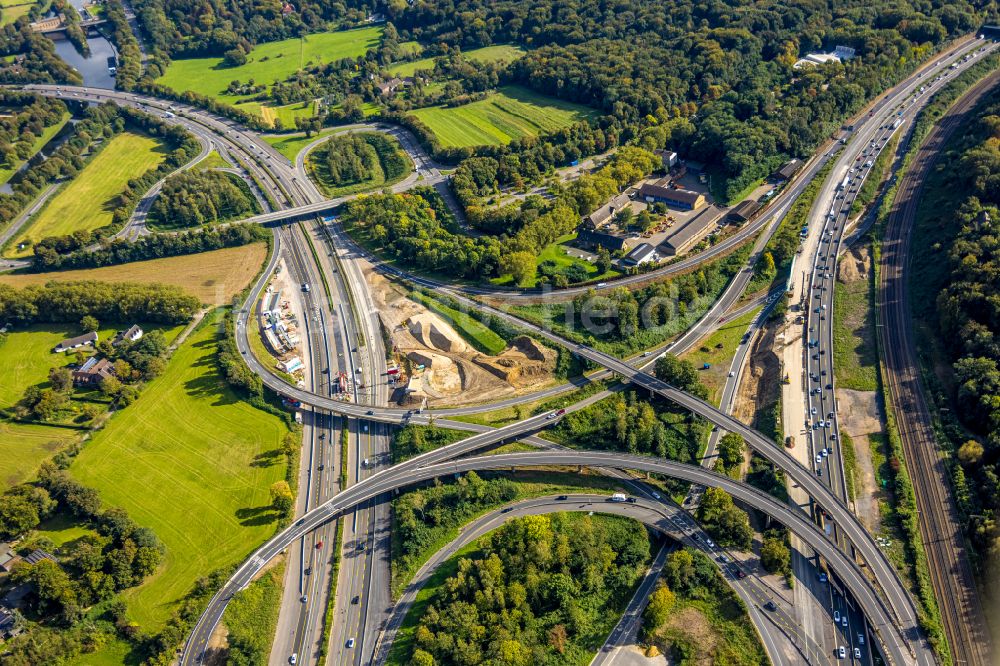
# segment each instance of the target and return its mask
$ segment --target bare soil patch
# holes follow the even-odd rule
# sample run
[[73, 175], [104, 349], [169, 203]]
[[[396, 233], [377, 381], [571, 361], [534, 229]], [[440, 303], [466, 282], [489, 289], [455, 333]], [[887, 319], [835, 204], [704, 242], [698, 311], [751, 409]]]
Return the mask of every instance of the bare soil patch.
[[539, 389], [552, 382], [557, 358], [556, 352], [527, 337], [517, 338], [497, 357], [484, 354], [472, 348], [448, 322], [419, 303], [409, 298], [400, 286], [373, 272], [368, 272], [374, 300], [384, 327], [389, 332], [395, 356], [399, 362], [401, 370], [394, 398], [404, 405], [420, 405], [426, 399], [428, 406], [475, 404], [507, 398]]
[[880, 493], [872, 461], [870, 434], [883, 432], [883, 427], [877, 403], [875, 392], [837, 388], [838, 413], [841, 431], [849, 435], [855, 448], [856, 470], [856, 485], [855, 512], [869, 530], [874, 533], [881, 529], [881, 518], [878, 502]]

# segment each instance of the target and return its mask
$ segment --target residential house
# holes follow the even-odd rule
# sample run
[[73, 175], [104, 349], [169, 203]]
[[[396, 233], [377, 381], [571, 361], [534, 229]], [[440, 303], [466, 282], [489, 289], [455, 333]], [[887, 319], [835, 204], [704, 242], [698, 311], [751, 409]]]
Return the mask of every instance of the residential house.
[[112, 345], [116, 347], [126, 341], [133, 342], [139, 340], [144, 334], [144, 332], [139, 325], [132, 325], [128, 330], [118, 332], [113, 340]]
[[653, 182], [644, 183], [639, 190], [639, 195], [648, 202], [661, 202], [676, 209], [685, 210], [697, 210], [705, 204], [705, 196], [698, 192], [677, 187], [671, 187], [669, 179], [664, 178]]
[[388, 96], [394, 93], [397, 88], [403, 85], [403, 80], [397, 77], [393, 77], [387, 81], [381, 82], [376, 86], [381, 96]]
[[653, 150], [654, 154], [661, 158], [663, 171], [669, 171], [678, 164], [678, 156], [676, 152], [661, 149]]
[[113, 364], [106, 358], [91, 357], [83, 365], [72, 372], [73, 385], [94, 387], [100, 385], [103, 380], [114, 375], [114, 371]]
[[28, 555], [23, 558], [25, 562], [32, 565], [36, 564], [44, 560], [48, 560], [53, 562], [57, 562], [56, 558], [49, 553], [41, 549], [35, 549]]
[[59, 353], [89, 345], [94, 346], [98, 340], [98, 334], [94, 331], [83, 335], [61, 341], [54, 349], [55, 353]]

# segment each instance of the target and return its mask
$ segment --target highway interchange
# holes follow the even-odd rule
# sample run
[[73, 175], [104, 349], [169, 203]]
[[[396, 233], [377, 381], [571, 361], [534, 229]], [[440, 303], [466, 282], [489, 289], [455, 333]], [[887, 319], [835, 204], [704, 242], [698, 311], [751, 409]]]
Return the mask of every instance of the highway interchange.
[[[334, 637], [352, 636], [358, 642], [349, 653], [343, 640], [331, 640], [333, 663], [366, 663], [372, 659], [380, 628], [389, 615], [386, 492], [421, 480], [468, 470], [561, 464], [654, 471], [700, 484], [723, 487], [737, 498], [770, 514], [804, 540], [851, 592], [893, 663], [934, 663], [920, 632], [914, 603], [876, 543], [846, 506], [840, 454], [817, 459], [828, 471], [823, 478], [758, 433], [726, 415], [753, 337], [746, 338], [737, 354], [721, 410], [673, 388], [641, 370], [667, 348], [678, 353], [711, 332], [742, 295], [760, 251], [803, 188], [836, 153], [831, 147], [814, 159], [765, 214], [710, 250], [642, 276], [643, 282], [681, 271], [728, 251], [759, 233], [748, 269], [741, 271], [710, 311], [683, 337], [629, 363], [577, 344], [468, 297], [491, 290], [440, 285], [386, 267], [353, 244], [336, 225], [317, 220], [315, 213], [329, 212], [339, 201], [325, 201], [299, 169], [254, 135], [200, 110], [184, 107], [175, 119], [201, 138], [203, 147], [213, 146], [237, 160], [282, 208], [251, 219], [258, 222], [303, 221], [275, 231], [275, 248], [265, 279], [284, 256], [297, 280], [315, 287], [302, 295], [307, 312], [314, 313], [307, 330], [312, 367], [309, 387], [292, 389], [247, 353], [247, 326], [266, 280], [260, 280], [237, 319], [237, 342], [249, 365], [270, 387], [315, 409], [305, 423], [310, 463], [303, 466], [302, 516], [251, 556], [210, 603], [186, 646], [182, 663], [196, 663], [231, 594], [246, 585], [272, 556], [297, 543], [299, 567], [288, 567], [306, 599], [284, 645], [280, 626], [275, 649], [309, 656], [318, 646], [327, 566], [335, 530], [330, 518], [346, 514], [344, 552], [360, 551], [341, 565], [337, 605], [359, 596], [358, 612], [337, 616]], [[458, 457], [502, 442], [538, 440], [532, 434], [550, 423], [544, 414], [495, 430], [440, 418], [464, 410], [433, 410], [435, 424], [480, 432], [458, 443], [387, 469], [391, 423], [428, 423], [432, 414], [386, 407], [388, 392], [381, 387], [386, 368], [376, 314], [362, 272], [363, 261], [414, 283], [446, 290], [466, 307], [490, 312], [568, 349], [637, 386], [654, 391], [714, 423], [720, 431], [739, 432], [751, 447], [778, 466], [825, 511], [836, 530], [833, 541], [802, 511], [704, 469], [624, 455], [553, 451], [454, 460]], [[832, 332], [824, 313], [832, 311], [832, 278], [850, 204], [870, 165], [853, 172], [843, 199], [835, 193], [833, 217], [821, 213], [819, 250], [812, 256], [811, 283], [819, 297], [805, 309], [820, 342], [809, 369], [806, 400], [825, 426], [809, 430], [812, 448], [836, 449], [836, 410], [833, 401], [832, 352]], [[872, 107], [872, 114], [857, 123], [850, 142], [833, 167], [836, 175], [853, 162], [867, 166], [897, 128], [887, 118], [911, 119], [917, 105], [911, 104], [895, 117], [896, 106], [910, 97], [916, 84], [930, 83], [929, 74], [906, 81]], [[81, 101], [112, 101], [163, 111], [182, 106], [124, 93], [51, 86], [28, 86], [43, 93]], [[444, 182], [442, 175], [405, 132], [394, 132], [413, 157], [418, 170], [397, 189]], [[330, 378], [341, 371], [366, 383], [351, 403], [330, 397]], [[340, 488], [337, 477], [340, 429], [346, 422], [350, 439], [348, 488]], [[878, 583], [874, 588], [869, 577], [839, 545], [850, 545]], [[539, 296], [522, 292], [503, 292], [504, 300]], [[320, 288], [321, 272], [330, 278], [329, 295]], [[958, 50], [979, 48], [975, 41], [966, 41]], [[844, 180], [830, 176], [826, 189]], [[855, 160], [856, 147], [863, 147], [862, 159]]]

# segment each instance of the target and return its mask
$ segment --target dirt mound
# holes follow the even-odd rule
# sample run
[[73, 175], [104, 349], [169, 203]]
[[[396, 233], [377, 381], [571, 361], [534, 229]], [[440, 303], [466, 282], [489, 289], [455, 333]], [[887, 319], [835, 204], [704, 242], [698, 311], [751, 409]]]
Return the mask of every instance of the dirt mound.
[[499, 355], [494, 357], [480, 354], [473, 359], [475, 363], [511, 385], [517, 387], [536, 385], [541, 378], [548, 379], [554, 370], [558, 356], [557, 352], [542, 345], [537, 341], [527, 336], [519, 336], [513, 340], [510, 346]]
[[434, 314], [428, 312], [411, 315], [409, 319], [409, 332], [417, 340], [426, 347], [452, 353], [463, 353], [469, 350], [468, 346], [455, 330]]
[[839, 272], [838, 276], [841, 282], [848, 283], [866, 279], [871, 267], [871, 258], [867, 248], [853, 248], [838, 262]]
[[428, 406], [472, 404], [498, 400], [531, 390], [536, 390], [551, 382], [558, 354], [526, 336], [516, 338], [508, 348], [495, 357], [478, 352], [444, 319], [428, 310], [424, 305], [408, 297], [408, 291], [377, 273], [367, 270], [365, 275], [373, 289], [372, 294], [381, 320], [391, 339], [393, 352], [402, 367], [400, 377], [405, 384], [399, 384], [394, 397], [401, 405], [411, 407], [422, 405], [426, 399]]

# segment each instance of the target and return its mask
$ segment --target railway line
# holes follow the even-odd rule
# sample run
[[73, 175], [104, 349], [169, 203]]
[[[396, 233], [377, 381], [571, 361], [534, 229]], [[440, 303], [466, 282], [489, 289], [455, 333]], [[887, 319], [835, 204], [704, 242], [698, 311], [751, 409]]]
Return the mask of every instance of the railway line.
[[944, 631], [956, 664], [988, 665], [992, 663], [986, 624], [966, 550], [964, 538], [944, 461], [938, 450], [932, 419], [922, 388], [908, 303], [907, 266], [914, 223], [924, 185], [942, 149], [981, 99], [1000, 83], [1000, 72], [994, 72], [968, 90], [944, 115], [916, 152], [911, 166], [902, 178], [885, 228], [877, 289], [878, 338], [885, 369], [884, 375], [914, 490], [919, 517], [918, 522], [934, 594], [938, 599]]

